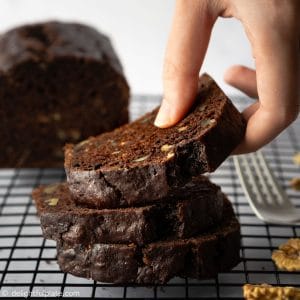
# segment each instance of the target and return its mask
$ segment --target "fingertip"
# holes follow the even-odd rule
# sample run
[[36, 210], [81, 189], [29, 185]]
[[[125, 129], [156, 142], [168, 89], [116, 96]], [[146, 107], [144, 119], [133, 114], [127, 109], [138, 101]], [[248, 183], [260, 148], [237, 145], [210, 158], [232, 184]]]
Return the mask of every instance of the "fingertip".
[[180, 101], [176, 98], [171, 98], [174, 100], [172, 101], [164, 99], [159, 110], [155, 119], [154, 124], [156, 127], [163, 128], [167, 128], [175, 125], [185, 117], [185, 116], [188, 112], [193, 101]]
[[167, 128], [172, 126], [176, 124], [181, 118], [180, 114], [176, 111], [176, 106], [171, 104], [168, 100], [164, 99], [163, 99], [162, 103], [155, 119], [154, 124], [156, 127], [163, 128]]
[[164, 80], [164, 97], [161, 106], [154, 122], [154, 125], [161, 128], [165, 128], [173, 126], [177, 124], [181, 120], [182, 120], [189, 111], [194, 101], [197, 94], [198, 88], [198, 83], [199, 79], [198, 74], [193, 75], [189, 76], [185, 75], [184, 76], [173, 73], [172, 76]]
[[232, 85], [236, 82], [236, 78], [237, 78], [243, 74], [244, 74], [246, 69], [244, 66], [238, 65], [234, 65], [227, 69], [224, 74], [224, 81], [229, 84]]
[[155, 119], [154, 124], [157, 127], [162, 128], [166, 128], [170, 126], [171, 126], [170, 117], [170, 105], [165, 101], [167, 100], [163, 100], [161, 106]]
[[234, 87], [240, 90], [249, 96], [249, 97], [256, 98], [258, 97], [256, 79], [256, 74], [255, 70], [249, 68], [244, 66], [239, 65], [235, 65], [226, 70], [224, 74], [224, 81]]

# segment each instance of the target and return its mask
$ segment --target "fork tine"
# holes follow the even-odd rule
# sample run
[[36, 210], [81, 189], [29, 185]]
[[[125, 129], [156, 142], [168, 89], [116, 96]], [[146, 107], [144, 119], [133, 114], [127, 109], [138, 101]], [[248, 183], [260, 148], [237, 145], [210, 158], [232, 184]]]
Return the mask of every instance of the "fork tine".
[[252, 209], [254, 211], [258, 218], [264, 220], [264, 219], [260, 212], [259, 207], [261, 205], [258, 200], [253, 194], [252, 190], [252, 186], [249, 182], [247, 176], [245, 171], [244, 173], [244, 168], [242, 164], [244, 160], [243, 155], [238, 155], [240, 156], [235, 156], [233, 157], [235, 166], [242, 186], [247, 198]]
[[270, 182], [277, 197], [276, 197], [278, 202], [281, 204], [291, 204], [291, 203], [287, 196], [285, 192], [282, 188], [278, 183], [272, 172], [269, 167], [268, 164], [261, 151], [257, 151], [257, 156], [264, 170], [267, 177]]
[[[247, 158], [249, 157], [246, 155], [242, 155], [241, 159], [242, 159], [243, 164], [247, 175], [251, 181], [252, 185], [251, 186], [253, 190], [257, 197], [257, 199], [260, 204], [262, 204], [264, 203], [264, 199], [263, 195], [260, 190], [254, 175], [251, 169], [251, 167]], [[252, 199], [252, 201], [255, 201], [255, 199]]]
[[[254, 154], [242, 155], [238, 157], [236, 156], [233, 158], [241, 184], [251, 207], [258, 218], [269, 223], [292, 224], [296, 225], [300, 224], [300, 210], [295, 207], [287, 197], [285, 193], [277, 182], [276, 179], [263, 156], [261, 152]], [[266, 197], [263, 197], [261, 190], [265, 190]], [[273, 205], [272, 205], [265, 200], [269, 197]], [[261, 181], [261, 186], [258, 186], [258, 181]], [[252, 164], [250, 166], [249, 159]]]
[[259, 178], [259, 181], [262, 186], [263, 191], [264, 191], [266, 202], [270, 205], [274, 205], [278, 204], [281, 205], [282, 203], [278, 197], [277, 193], [275, 196], [272, 187], [270, 187], [270, 185], [264, 175], [264, 171], [263, 167], [259, 162], [259, 158], [256, 151], [256, 153], [253, 153], [249, 154], [250, 157], [256, 173]]

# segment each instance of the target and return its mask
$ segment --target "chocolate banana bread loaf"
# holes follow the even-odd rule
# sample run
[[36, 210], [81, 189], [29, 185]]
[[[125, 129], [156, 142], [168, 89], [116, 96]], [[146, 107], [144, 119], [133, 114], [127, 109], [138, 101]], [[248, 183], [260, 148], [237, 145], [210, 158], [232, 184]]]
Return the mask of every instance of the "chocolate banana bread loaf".
[[234, 267], [240, 260], [239, 256], [240, 242], [240, 229], [239, 224], [233, 213], [230, 203], [224, 198], [224, 215], [223, 220], [218, 227], [204, 234], [191, 239], [164, 240], [149, 244], [143, 247], [139, 247], [134, 244], [106, 244], [98, 243], [87, 246], [80, 244], [70, 244], [62, 242], [58, 242], [57, 246], [58, 256], [57, 254], [58, 263], [62, 271], [70, 273], [77, 276], [91, 278], [98, 281], [116, 283], [142, 283], [146, 284], [165, 283], [174, 276], [186, 276], [194, 278], [211, 278], [217, 275], [218, 272], [227, 271]]
[[194, 178], [192, 182], [185, 186], [181, 187], [182, 192], [178, 195], [174, 195], [166, 199], [159, 204], [137, 207], [114, 209], [91, 209], [81, 206], [76, 205], [71, 197], [66, 183], [56, 184], [45, 186], [41, 186], [33, 191], [33, 196], [41, 222], [42, 231], [45, 238], [74, 244], [79, 243], [83, 244], [104, 243], [134, 243], [139, 245], [143, 245], [165, 237], [182, 238], [190, 237], [206, 230], [219, 223], [222, 217], [224, 196], [219, 187], [213, 184], [206, 178], [202, 176], [198, 178]]
[[49, 22], [22, 26], [11, 30], [0, 36], [0, 146], [1, 150], [0, 167], [63, 167], [63, 147], [66, 142], [76, 142], [93, 135], [108, 131], [128, 122], [128, 109], [129, 89], [119, 60], [108, 38], [103, 34], [88, 26], [73, 23]]
[[165, 129], [156, 128], [153, 124], [158, 109], [154, 110], [131, 124], [125, 125], [111, 132], [87, 139], [77, 144], [68, 144], [65, 148], [65, 168], [70, 190], [78, 203], [84, 203], [103, 208], [138, 205], [142, 199], [144, 203], [165, 197], [173, 186], [178, 185], [180, 181], [189, 181], [191, 177], [215, 170], [241, 141], [244, 135], [246, 125], [242, 116], [216, 84], [211, 77], [205, 74], [200, 77], [199, 86], [199, 92], [194, 106], [188, 115], [174, 127]]

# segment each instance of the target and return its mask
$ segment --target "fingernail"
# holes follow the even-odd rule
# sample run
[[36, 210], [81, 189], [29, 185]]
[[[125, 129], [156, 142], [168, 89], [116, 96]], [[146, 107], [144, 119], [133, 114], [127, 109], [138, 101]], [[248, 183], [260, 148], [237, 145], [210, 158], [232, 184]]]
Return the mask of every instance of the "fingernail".
[[167, 127], [171, 124], [170, 123], [171, 107], [167, 101], [163, 100], [161, 106], [154, 122], [154, 125], [158, 127]]

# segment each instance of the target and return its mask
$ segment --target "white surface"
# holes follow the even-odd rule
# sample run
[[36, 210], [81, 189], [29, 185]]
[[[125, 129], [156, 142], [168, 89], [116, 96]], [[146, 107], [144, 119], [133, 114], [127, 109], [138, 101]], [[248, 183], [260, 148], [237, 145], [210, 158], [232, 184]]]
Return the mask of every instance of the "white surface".
[[[133, 93], [146, 93], [157, 94], [162, 92], [161, 76], [164, 51], [171, 20], [175, 0], [75, 0], [0, 0], [0, 32], [14, 26], [27, 22], [42, 21], [46, 19], [54, 19], [78, 21], [84, 22], [94, 26], [106, 33], [111, 37], [124, 66]], [[238, 64], [252, 65], [252, 60], [250, 48], [241, 25], [236, 20], [228, 19], [219, 19], [214, 29], [208, 53], [202, 71], [206, 71], [213, 75], [228, 94], [237, 92], [224, 84], [222, 78], [225, 69], [232, 64]]]

